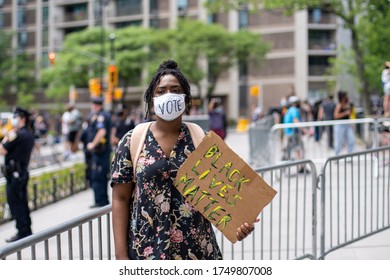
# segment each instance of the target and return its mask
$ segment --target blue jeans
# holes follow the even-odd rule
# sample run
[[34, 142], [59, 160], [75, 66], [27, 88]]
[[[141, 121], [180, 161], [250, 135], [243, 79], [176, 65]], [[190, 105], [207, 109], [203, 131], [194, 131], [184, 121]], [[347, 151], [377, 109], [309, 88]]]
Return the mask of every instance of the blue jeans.
[[344, 144], [348, 145], [347, 146], [348, 153], [352, 153], [354, 149], [355, 141], [355, 137], [354, 132], [352, 128], [349, 124], [339, 124], [334, 126], [334, 138], [335, 152], [336, 156], [339, 155]]

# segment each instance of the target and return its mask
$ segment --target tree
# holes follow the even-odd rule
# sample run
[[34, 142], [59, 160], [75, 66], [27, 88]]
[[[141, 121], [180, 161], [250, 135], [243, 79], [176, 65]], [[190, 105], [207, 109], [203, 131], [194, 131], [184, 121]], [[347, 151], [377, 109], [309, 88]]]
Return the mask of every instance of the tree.
[[[16, 50], [12, 48], [12, 39], [15, 34], [0, 31], [0, 107], [8, 106], [17, 104], [21, 106], [30, 107], [33, 103], [35, 94], [37, 90], [37, 86], [35, 74], [35, 65], [31, 56], [30, 56], [22, 50]], [[9, 101], [16, 104], [5, 104], [6, 96]]]
[[[45, 93], [48, 97], [60, 99], [67, 95], [69, 90], [70, 85], [84, 88], [88, 87], [88, 81], [92, 78], [100, 78], [105, 76], [110, 62], [108, 57], [102, 57], [101, 28], [91, 28], [69, 34], [65, 39], [62, 49], [57, 51], [56, 64], [44, 70], [42, 74], [42, 80], [46, 89]], [[115, 32], [115, 42], [114, 46], [115, 58], [115, 62], [118, 68], [120, 78], [124, 83], [124, 88], [131, 84], [134, 85], [140, 85], [140, 75], [143, 66], [147, 58], [147, 53], [144, 47], [148, 44], [148, 40], [150, 31], [139, 27], [130, 27], [128, 28], [113, 30], [107, 30], [105, 40], [108, 40], [108, 34]]]
[[[125, 82], [124, 86], [138, 86], [142, 84], [141, 76], [142, 70], [146, 69], [150, 77], [156, 69], [156, 65], [171, 57], [178, 62], [182, 71], [201, 93], [201, 82], [207, 75], [210, 79], [206, 95], [210, 97], [213, 93], [220, 76], [235, 65], [238, 61], [251, 59], [254, 63], [262, 61], [268, 48], [266, 44], [262, 42], [260, 36], [244, 30], [232, 33], [219, 25], [203, 23], [199, 21], [187, 20], [180, 20], [176, 29], [145, 29], [141, 27], [131, 27], [115, 30], [115, 60], [119, 70], [119, 78]], [[49, 97], [64, 96], [68, 91], [69, 87], [72, 83], [77, 87], [86, 87], [89, 78], [99, 77], [99, 61], [91, 58], [101, 53], [101, 29], [97, 28], [73, 33], [67, 36], [64, 43], [63, 51], [59, 52], [56, 65], [44, 71], [43, 80], [47, 87], [47, 93]], [[208, 61], [208, 69], [204, 69], [201, 62], [203, 60]], [[108, 60], [102, 58], [104, 64]]]
[[[376, 86], [372, 86], [373, 80], [373, 72], [378, 73], [378, 71], [373, 71], [371, 65], [369, 66], [365, 63], [369, 62], [373, 63], [373, 59], [369, 58], [370, 54], [369, 52], [375, 44], [373, 40], [376, 34], [380, 34], [376, 28], [379, 26], [374, 20], [378, 20], [383, 19], [388, 23], [387, 15], [390, 5], [389, 1], [383, 0], [361, 0], [357, 1], [347, 0], [283, 0], [231, 0], [227, 1], [217, 0], [213, 0], [207, 4], [210, 11], [214, 12], [222, 10], [236, 9], [240, 9], [244, 6], [250, 7], [253, 11], [258, 9], [260, 4], [264, 5], [264, 9], [278, 9], [282, 8], [290, 13], [301, 9], [320, 8], [339, 17], [343, 21], [344, 27], [351, 32], [352, 46], [352, 52], [356, 69], [356, 80], [360, 81], [359, 89], [363, 99], [363, 105], [367, 111], [370, 106], [370, 96], [371, 90]], [[378, 17], [380, 13], [386, 14], [386, 16]], [[362, 30], [363, 24], [366, 27]], [[386, 28], [387, 24], [382, 27]]]
[[[220, 25], [216, 24], [208, 24], [198, 21], [182, 19], [178, 23], [178, 28], [174, 31], [167, 31], [170, 33], [168, 38], [174, 38], [171, 45], [173, 48], [171, 51], [181, 67], [182, 71], [186, 74], [189, 80], [196, 86], [200, 96], [204, 95], [201, 91], [201, 82], [206, 76], [208, 79], [208, 84], [205, 96], [207, 100], [213, 95], [217, 84], [222, 74], [225, 73], [240, 61], [245, 61], [250, 60], [254, 63], [260, 65], [269, 47], [261, 39], [260, 35], [243, 30], [235, 32], [230, 32]], [[203, 60], [209, 62], [205, 70], [201, 63], [199, 63]]]

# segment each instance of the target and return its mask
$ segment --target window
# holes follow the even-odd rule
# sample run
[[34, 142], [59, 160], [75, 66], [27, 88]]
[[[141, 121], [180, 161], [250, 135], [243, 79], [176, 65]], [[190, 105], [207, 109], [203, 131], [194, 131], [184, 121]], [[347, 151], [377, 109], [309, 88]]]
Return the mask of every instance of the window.
[[121, 16], [134, 15], [141, 14], [142, 8], [142, 1], [138, 0], [117, 0], [116, 5], [116, 12], [117, 16]]
[[24, 9], [19, 9], [17, 15], [17, 17], [18, 27], [21, 28], [25, 27], [26, 19], [26, 14]]
[[156, 13], [158, 10], [158, 1], [156, 0], [150, 0], [150, 12], [152, 13]]
[[183, 12], [187, 10], [188, 6], [188, 0], [178, 0], [177, 3], [177, 7], [179, 12], [183, 11]]
[[23, 31], [18, 33], [18, 43], [19, 47], [23, 48], [23, 47], [27, 46], [28, 42], [28, 33], [25, 31]]
[[239, 27], [240, 29], [244, 29], [248, 28], [249, 22], [249, 12], [247, 8], [246, 8], [239, 11]]
[[46, 25], [48, 24], [49, 14], [49, 7], [45, 6], [47, 7], [43, 7], [42, 10], [42, 22], [45, 26]]

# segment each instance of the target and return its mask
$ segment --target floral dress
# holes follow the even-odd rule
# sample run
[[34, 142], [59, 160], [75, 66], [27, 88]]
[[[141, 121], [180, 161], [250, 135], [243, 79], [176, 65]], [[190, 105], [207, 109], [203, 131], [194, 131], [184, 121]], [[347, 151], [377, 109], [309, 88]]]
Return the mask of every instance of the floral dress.
[[[180, 133], [176, 144], [173, 148], [169, 158], [164, 153], [151, 131], [147, 132], [143, 148], [137, 162], [136, 171], [136, 184], [132, 196], [130, 208], [130, 216], [128, 236], [128, 254], [130, 259], [152, 259], [157, 260], [172, 259], [222, 259], [211, 223], [207, 220], [189, 204], [175, 187], [174, 182], [178, 169], [184, 162], [189, 154], [195, 149], [187, 126], [183, 124], [180, 129]], [[118, 183], [127, 183], [133, 181], [133, 169], [129, 150], [132, 132], [130, 130], [121, 140], [112, 163], [112, 172], [111, 185]]]

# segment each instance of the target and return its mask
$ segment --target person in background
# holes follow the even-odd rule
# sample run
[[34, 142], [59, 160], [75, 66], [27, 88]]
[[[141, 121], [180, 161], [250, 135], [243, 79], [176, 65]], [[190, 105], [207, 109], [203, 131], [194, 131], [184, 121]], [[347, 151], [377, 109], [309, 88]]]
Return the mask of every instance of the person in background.
[[[312, 110], [312, 115], [313, 121], [319, 121], [319, 111], [322, 103], [322, 99], [318, 99], [314, 104]], [[315, 142], [319, 142], [321, 138], [322, 134], [322, 127], [318, 126], [315, 126], [314, 129], [314, 138]]]
[[67, 138], [67, 142], [66, 146], [68, 147], [69, 151], [69, 158], [72, 159], [77, 151], [78, 151], [78, 145], [80, 137], [80, 134], [82, 122], [82, 118], [81, 114], [77, 108], [75, 108], [75, 104], [72, 102], [68, 104], [68, 111], [69, 113], [67, 119], [68, 134]]
[[92, 157], [91, 186], [94, 192], [94, 199], [95, 203], [91, 206], [91, 208], [104, 206], [109, 204], [108, 195], [108, 181], [110, 169], [110, 162], [111, 146], [110, 142], [111, 124], [111, 118], [110, 114], [103, 110], [103, 98], [99, 97], [94, 97], [91, 101], [91, 116], [88, 122], [89, 123], [87, 141], [87, 150], [92, 153]]
[[[195, 149], [191, 135], [187, 126], [182, 120], [183, 113], [189, 114], [191, 107], [191, 91], [189, 83], [178, 67], [177, 63], [171, 59], [162, 63], [153, 77], [144, 95], [146, 113], [145, 119], [149, 118], [150, 112], [154, 112], [156, 120], [152, 122], [147, 133], [142, 150], [137, 162], [132, 163], [129, 146], [132, 140], [132, 131], [128, 132], [119, 143], [112, 164], [111, 172], [112, 202], [112, 214], [115, 250], [116, 259], [153, 260], [208, 259], [214, 260], [222, 258], [213, 228], [211, 223], [184, 198], [175, 186], [174, 181], [178, 170], [191, 152]], [[241, 240], [248, 236], [254, 229], [254, 224], [245, 224], [237, 229], [237, 239]], [[169, 111], [160, 109], [171, 103], [176, 103], [175, 109]], [[135, 178], [133, 171], [133, 164], [137, 165]]]
[[[292, 158], [292, 153], [295, 152], [296, 154], [295, 160], [302, 160], [304, 157], [304, 146], [301, 134], [309, 132], [305, 129], [293, 128], [284, 128], [284, 136], [287, 137], [286, 158], [288, 160]], [[284, 116], [283, 123], [288, 124], [298, 123], [301, 122], [300, 108], [301, 102], [300, 98], [297, 96], [290, 96], [288, 100], [289, 108]], [[304, 166], [300, 166], [298, 172], [299, 173], [308, 173], [311, 171], [305, 170]]]
[[[322, 103], [319, 110], [318, 120], [322, 120], [327, 121], [334, 120], [334, 112], [336, 105], [333, 94], [329, 94], [328, 96]], [[333, 149], [334, 147], [333, 143], [334, 138], [333, 131], [333, 125], [328, 125], [330, 126], [326, 126], [327, 140], [328, 147], [329, 149]]]
[[116, 120], [114, 122], [113, 127], [111, 133], [111, 144], [115, 147], [118, 145], [119, 141], [128, 131], [132, 130], [135, 126], [134, 120], [126, 113], [128, 113], [125, 107], [122, 106], [122, 107], [118, 109], [116, 116], [117, 116]]
[[221, 103], [221, 100], [218, 98], [212, 98], [209, 103], [208, 107], [209, 121], [209, 129], [214, 132], [223, 139], [227, 138], [226, 137], [227, 127], [227, 122], [225, 113]]
[[5, 165], [2, 171], [6, 179], [6, 188], [7, 200], [12, 216], [16, 222], [17, 234], [5, 241], [9, 242], [13, 242], [28, 236], [32, 234], [30, 212], [28, 204], [28, 194], [27, 189], [29, 178], [29, 174], [28, 167], [31, 155], [34, 145], [34, 136], [30, 129], [29, 120], [30, 113], [26, 110], [20, 107], [16, 107], [14, 111], [14, 117], [12, 121], [14, 129], [8, 132], [0, 144], [0, 154], [5, 155]]
[[[340, 153], [344, 144], [348, 145], [347, 146], [348, 153], [352, 153], [354, 149], [355, 141], [355, 137], [353, 129], [350, 124], [336, 124], [334, 128], [335, 130], [335, 153], [337, 157]], [[346, 91], [338, 91], [338, 97], [339, 101], [336, 106], [334, 112], [334, 120], [346, 120], [350, 119], [352, 112], [352, 106], [349, 100], [348, 95]]]
[[384, 64], [384, 68], [382, 71], [381, 75], [381, 79], [383, 87], [384, 97], [383, 104], [384, 116], [386, 117], [390, 117], [390, 61], [386, 61]]

